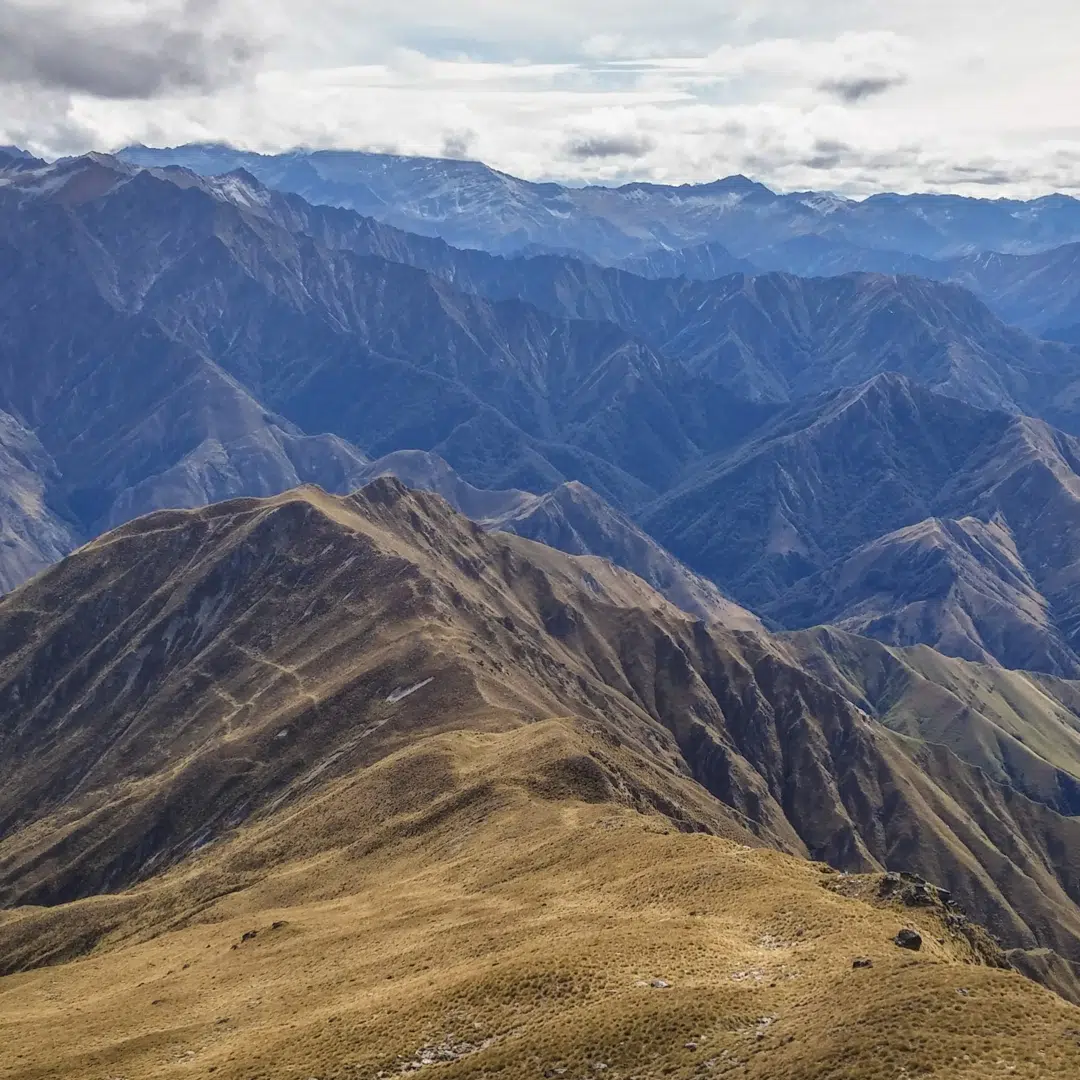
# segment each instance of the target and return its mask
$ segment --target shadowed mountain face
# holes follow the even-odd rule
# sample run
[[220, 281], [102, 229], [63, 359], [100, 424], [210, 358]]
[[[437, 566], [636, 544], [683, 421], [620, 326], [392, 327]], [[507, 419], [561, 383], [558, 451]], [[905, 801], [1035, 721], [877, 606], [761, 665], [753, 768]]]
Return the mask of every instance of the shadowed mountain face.
[[881, 376], [861, 387], [832, 394], [796, 407], [767, 425], [763, 432], [727, 455], [718, 455], [647, 512], [644, 527], [671, 543], [695, 568], [736, 588], [759, 604], [773, 602], [786, 588], [872, 539], [930, 516], [931, 505], [951, 479], [981, 453], [988, 456], [1010, 429], [1013, 420], [1005, 414], [982, 412], [925, 390], [897, 376]]
[[[384, 479], [346, 500], [313, 491], [148, 516], [100, 539], [0, 602], [1, 894], [7, 902], [52, 904], [146, 879], [237, 827], [288, 813], [332, 782], [369, 767], [419, 737], [458, 729], [505, 731], [547, 716], [569, 716], [600, 753], [580, 776], [612, 798], [659, 810], [684, 828], [750, 831], [763, 843], [860, 872], [887, 866], [931, 875], [1014, 946], [1048, 945], [1075, 957], [1080, 928], [1073, 863], [1080, 768], [1074, 685], [901, 652], [834, 632], [827, 639], [732, 633], [685, 616], [634, 577], [594, 558], [576, 559], [506, 534], [486, 534], [438, 499]], [[949, 738], [918, 725], [946, 723], [944, 708], [924, 717], [916, 706], [932, 693], [966, 718]], [[906, 682], [909, 706], [893, 694]]]
[[947, 655], [1019, 669], [1045, 671], [1074, 678], [1080, 671], [1080, 659], [1065, 641], [1050, 606], [1022, 562], [1014, 538], [1004, 521], [931, 519], [876, 539], [822, 572], [800, 582], [765, 612], [782, 625], [816, 625], [827, 623], [895, 645], [929, 644]]
[[[63, 539], [52, 524], [36, 531], [6, 514], [5, 529], [19, 539], [3, 553], [9, 585], [103, 528], [160, 506], [193, 506], [237, 494], [266, 495], [310, 480], [336, 492], [351, 490], [362, 477], [366, 458], [350, 437], [374, 452], [439, 444], [482, 482], [546, 489], [570, 476], [585, 476], [621, 503], [640, 501], [652, 491], [642, 480], [564, 438], [590, 443], [649, 477], [668, 475], [694, 448], [675, 420], [653, 443], [622, 437], [635, 413], [675, 412], [650, 385], [661, 363], [615, 327], [554, 320], [517, 302], [496, 306], [401, 264], [324, 248], [275, 224], [257, 201], [267, 193], [232, 179], [210, 186], [184, 172], [157, 177], [95, 155], [50, 167], [22, 159], [9, 167], [0, 194], [0, 241], [12, 272], [3, 279], [6, 332], [0, 351], [0, 407], [41, 446], [31, 457], [46, 505], [63, 508], [72, 538]], [[27, 487], [10, 466], [9, 490]]]
[[1080, 322], [1080, 244], [1072, 243], [1049, 251], [1026, 255], [1011, 255], [994, 252], [970, 256], [950, 264], [951, 279], [978, 294], [1006, 320], [1047, 337], [1057, 338], [1062, 330]]
[[584, 485], [572, 481], [543, 496], [532, 496], [509, 510], [484, 522], [490, 528], [508, 531], [571, 554], [601, 556], [636, 574], [681, 609], [737, 630], [763, 630], [762, 624], [756, 617], [724, 596], [712, 582], [692, 572], [626, 517], [607, 504]]
[[[0, 585], [10, 588], [99, 530], [161, 507], [194, 507], [234, 495], [269, 495], [308, 481], [344, 493], [394, 466], [385, 459], [372, 467], [359, 448], [336, 435], [305, 436], [296, 424], [259, 403], [270, 401], [316, 432], [334, 428], [373, 448], [431, 444], [445, 434], [474, 477], [498, 470], [542, 488], [563, 478], [541, 452], [626, 496], [649, 490], [619, 468], [568, 445], [548, 448], [525, 432], [575, 431], [593, 393], [600, 410], [594, 430], [580, 435], [649, 472], [674, 468], [650, 454], [647, 439], [623, 437], [636, 406], [636, 360], [660, 363], [611, 325], [554, 320], [513, 300], [496, 306], [409, 266], [341, 248], [321, 248], [296, 227], [303, 206], [284, 203], [242, 177], [208, 185], [189, 174], [150, 175], [97, 156], [56, 166], [13, 169], [2, 195], [9, 206], [4, 228], [20, 273], [9, 282], [12, 332], [2, 351], [7, 363], [0, 385], [2, 403], [30, 421], [43, 446], [6, 466], [14, 509], [4, 517], [10, 540], [0, 552]], [[755, 621], [682, 566], [598, 497], [579, 486], [578, 532], [564, 539], [578, 553], [587, 533], [615, 560], [643, 573], [695, 612]], [[527, 493], [487, 494], [459, 479], [436, 457], [414, 474], [408, 457], [394, 459], [409, 481], [441, 491], [477, 519], [501, 517], [500, 528], [514, 527], [506, 512]], [[366, 246], [386, 251], [409, 241], [402, 234], [374, 229]], [[63, 525], [47, 507], [44, 499], [71, 509], [72, 525]], [[607, 399], [624, 376], [630, 380], [624, 403]], [[673, 424], [679, 457], [695, 449]], [[20, 360], [31, 352], [41, 359], [33, 373]], [[349, 216], [357, 238], [366, 224]], [[484, 402], [472, 385], [504, 411]], [[375, 345], [399, 359], [371, 352]]]
[[[794, 626], [837, 618], [887, 641], [931, 643], [962, 656], [993, 656], [1000, 662], [1074, 675], [1077, 640], [1075, 535], [1080, 493], [1080, 448], [1074, 439], [1031, 419], [974, 409], [894, 376], [882, 376], [854, 391], [844, 391], [790, 411], [731, 454], [719, 456], [646, 512], [642, 524], [692, 567], [726, 587], [735, 598]], [[979, 521], [950, 527], [925, 521], [929, 518], [965, 518], [971, 514]]]
[[[977, 295], [1000, 318], [1040, 336], [1066, 341], [1068, 328], [1080, 322], [1080, 244], [1072, 243], [1031, 254], [1007, 254], [991, 250], [943, 260], [928, 259], [893, 251], [875, 250], [818, 236], [804, 236], [752, 254], [758, 268], [814, 277], [861, 272], [910, 275], [959, 285]], [[719, 261], [715, 268], [693, 248], [685, 252], [666, 253], [668, 265], [685, 267], [686, 276], [709, 280], [730, 272]]]
[[120, 276], [138, 269], [118, 266], [77, 218], [75, 207], [118, 182], [114, 164], [85, 159], [48, 173], [48, 194], [30, 197], [12, 188], [0, 188], [0, 245], [11, 273], [4, 276], [1, 301], [6, 330], [0, 350], [0, 405], [30, 429], [55, 466], [49, 481], [53, 499], [68, 507], [83, 536], [150, 508], [165, 505], [196, 505], [240, 491], [267, 494], [301, 480], [350, 481], [361, 456], [335, 438], [307, 438], [286, 420], [269, 414], [247, 391], [205, 355], [168, 336], [150, 316], [123, 309]]
[[645, 278], [662, 279], [688, 278], [699, 280], [713, 280], [734, 274], [745, 274], [752, 275], [760, 272], [761, 268], [748, 260], [736, 257], [722, 245], [714, 242], [681, 249], [660, 248], [647, 250], [638, 255], [623, 260], [618, 264], [622, 269]]

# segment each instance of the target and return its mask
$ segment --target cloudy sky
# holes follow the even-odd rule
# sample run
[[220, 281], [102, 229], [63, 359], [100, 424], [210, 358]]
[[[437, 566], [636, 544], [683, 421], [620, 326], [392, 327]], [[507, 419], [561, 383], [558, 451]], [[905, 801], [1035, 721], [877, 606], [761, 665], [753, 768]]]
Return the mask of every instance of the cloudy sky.
[[862, 194], [877, 190], [951, 190], [988, 196], [1080, 192], [1080, 5], [1074, 0], [907, 0], [893, 5], [867, 0], [328, 0], [0, 0], [0, 140], [50, 156], [141, 141], [153, 146], [218, 139], [265, 152], [300, 146], [360, 148], [478, 158], [526, 178], [614, 181], [640, 177], [669, 182], [700, 181], [740, 171], [780, 189], [815, 188]]

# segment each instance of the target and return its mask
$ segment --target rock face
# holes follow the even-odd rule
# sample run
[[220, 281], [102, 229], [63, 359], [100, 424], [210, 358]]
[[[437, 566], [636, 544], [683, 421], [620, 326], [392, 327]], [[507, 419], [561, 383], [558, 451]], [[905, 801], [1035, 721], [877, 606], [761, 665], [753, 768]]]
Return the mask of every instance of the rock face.
[[[850, 870], [907, 869], [939, 884], [1012, 946], [1049, 947], [1076, 959], [1080, 913], [1072, 894], [1080, 769], [1074, 685], [948, 661], [942, 671], [866, 639], [841, 635], [779, 637], [727, 630], [680, 613], [637, 578], [594, 558], [575, 558], [505, 533], [486, 533], [438, 499], [383, 478], [352, 498], [337, 498], [309, 489], [267, 500], [244, 500], [144, 517], [92, 543], [0, 602], [0, 868], [0, 894], [6, 903], [51, 904], [142, 880], [245, 821], [260, 820], [351, 771], [372, 765], [414, 735], [459, 729], [506, 730], [543, 716], [564, 716], [629, 757], [614, 772], [586, 755], [557, 779], [587, 800], [614, 796], [661, 809], [683, 828], [728, 830]], [[932, 724], [949, 725], [946, 708], [919, 709], [934, 693], [964, 710], [965, 724], [943, 739]], [[894, 694], [905, 681], [919, 689], [906, 712]]]

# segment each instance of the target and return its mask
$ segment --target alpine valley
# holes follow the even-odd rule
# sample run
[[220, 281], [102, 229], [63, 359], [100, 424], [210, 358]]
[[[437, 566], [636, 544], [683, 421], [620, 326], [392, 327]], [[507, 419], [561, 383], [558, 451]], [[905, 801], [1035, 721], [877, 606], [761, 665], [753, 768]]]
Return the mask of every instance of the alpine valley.
[[264, 156], [213, 144], [45, 160], [0, 148], [0, 1077], [20, 1078], [467, 1078], [1035, 1078], [1080, 1076], [1080, 201], [1055, 195], [1027, 202], [881, 194], [859, 202], [814, 192], [778, 194], [741, 176], [696, 186], [569, 187], [522, 182], [475, 162], [327, 151]]

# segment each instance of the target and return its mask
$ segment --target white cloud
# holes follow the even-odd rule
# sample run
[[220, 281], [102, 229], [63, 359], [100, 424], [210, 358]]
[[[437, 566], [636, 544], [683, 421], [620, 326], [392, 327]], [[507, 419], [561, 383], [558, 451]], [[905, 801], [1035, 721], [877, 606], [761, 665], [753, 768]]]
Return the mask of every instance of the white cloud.
[[[909, 0], [903, 5], [837, 0], [810, 5], [792, 0], [668, 0], [554, 0], [527, 6], [496, 0], [461, 0], [453, 6], [431, 0], [307, 0], [302, 12], [284, 0], [262, 0], [257, 30], [244, 0], [160, 0], [126, 53], [102, 30], [132, 17], [127, 0], [0, 0], [0, 12], [66, 9], [98, 31], [80, 68], [94, 73], [106, 59], [122, 68], [101, 86], [92, 77], [49, 79], [0, 64], [11, 86], [0, 94], [0, 139], [55, 153], [141, 141], [158, 144], [217, 138], [268, 151], [299, 145], [395, 149], [401, 152], [477, 156], [504, 170], [530, 177], [612, 181], [634, 178], [692, 182], [741, 171], [779, 188], [829, 188], [858, 194], [888, 188], [1030, 195], [1054, 189], [1080, 191], [1080, 126], [1073, 103], [1080, 98], [1074, 42], [1080, 38], [1080, 6], [1056, 0], [1019, 12], [1012, 0]], [[195, 38], [185, 37], [175, 72], [148, 79], [141, 61], [154, 53], [155, 26], [174, 34], [195, 3], [212, 14]]]

